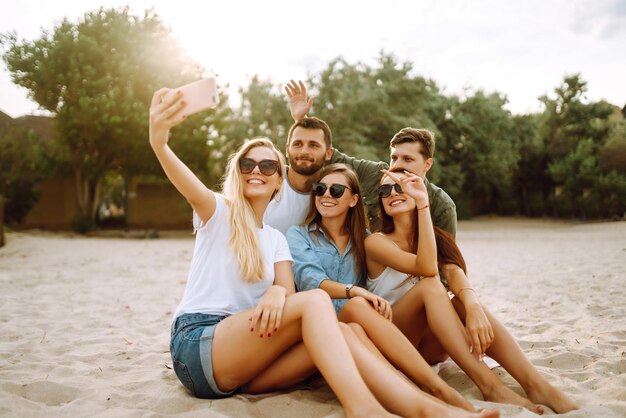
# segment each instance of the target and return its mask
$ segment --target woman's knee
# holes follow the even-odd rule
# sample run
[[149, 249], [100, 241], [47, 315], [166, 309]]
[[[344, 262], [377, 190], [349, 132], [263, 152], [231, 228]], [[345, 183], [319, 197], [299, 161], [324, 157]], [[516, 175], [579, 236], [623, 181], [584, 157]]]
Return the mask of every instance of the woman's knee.
[[303, 292], [299, 292], [298, 295], [300, 295], [306, 307], [315, 307], [316, 309], [323, 308], [329, 308], [334, 310], [330, 297], [328, 293], [321, 289], [314, 289]]
[[372, 309], [370, 303], [364, 298], [360, 296], [355, 296], [347, 301], [342, 308], [340, 312], [339, 317], [341, 320], [345, 320], [345, 322], [350, 322], [355, 321], [361, 318], [363, 314]]
[[353, 322], [345, 324], [357, 335], [366, 335], [366, 333], [362, 326], [356, 323]]
[[371, 308], [371, 306], [369, 302], [364, 298], [360, 296], [355, 296], [347, 301], [343, 307], [349, 310], [356, 309]]
[[358, 324], [352, 322], [348, 323], [340, 322], [339, 325], [346, 338], [353, 338], [362, 339], [363, 337], [367, 337], [365, 330]]
[[425, 292], [431, 295], [446, 295], [447, 298], [447, 292], [445, 288], [441, 282], [438, 277], [427, 277], [420, 280], [415, 286], [421, 292]]

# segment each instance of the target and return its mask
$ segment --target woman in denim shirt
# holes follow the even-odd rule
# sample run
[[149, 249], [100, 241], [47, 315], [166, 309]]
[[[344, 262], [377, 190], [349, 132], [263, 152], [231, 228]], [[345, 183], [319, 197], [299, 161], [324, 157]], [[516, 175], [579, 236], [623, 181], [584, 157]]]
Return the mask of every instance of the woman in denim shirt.
[[423, 389], [449, 403], [469, 410], [473, 409], [472, 405], [440, 378], [425, 361], [409, 341], [392, 322], [392, 312], [388, 302], [365, 289], [366, 272], [364, 244], [367, 223], [357, 176], [350, 168], [342, 164], [331, 164], [322, 171], [319, 182], [313, 186], [309, 213], [303, 225], [291, 227], [288, 231], [287, 238], [294, 262], [293, 266], [297, 288], [301, 291], [321, 288], [329, 294], [337, 311], [340, 321], [359, 325], [376, 347], [389, 361]]

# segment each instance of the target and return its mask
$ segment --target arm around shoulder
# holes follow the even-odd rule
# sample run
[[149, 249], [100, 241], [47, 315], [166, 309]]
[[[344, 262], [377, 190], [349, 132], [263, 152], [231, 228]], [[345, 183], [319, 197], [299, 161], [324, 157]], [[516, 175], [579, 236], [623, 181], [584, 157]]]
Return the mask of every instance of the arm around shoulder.
[[359, 159], [344, 153], [333, 147], [333, 154], [330, 163], [342, 163], [351, 166], [355, 171], [359, 177], [369, 174], [374, 174], [379, 178], [382, 176], [380, 170], [388, 168], [388, 164], [382, 161], [376, 161], [364, 159]]

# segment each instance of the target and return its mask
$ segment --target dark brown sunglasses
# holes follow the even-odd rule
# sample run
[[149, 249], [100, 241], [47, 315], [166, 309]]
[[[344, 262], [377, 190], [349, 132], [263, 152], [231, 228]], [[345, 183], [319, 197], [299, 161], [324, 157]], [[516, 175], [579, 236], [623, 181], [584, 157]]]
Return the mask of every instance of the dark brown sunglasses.
[[239, 169], [242, 174], [248, 174], [252, 172], [258, 165], [260, 173], [266, 176], [270, 176], [276, 173], [279, 166], [279, 162], [275, 160], [265, 159], [258, 162], [250, 158], [239, 158]]

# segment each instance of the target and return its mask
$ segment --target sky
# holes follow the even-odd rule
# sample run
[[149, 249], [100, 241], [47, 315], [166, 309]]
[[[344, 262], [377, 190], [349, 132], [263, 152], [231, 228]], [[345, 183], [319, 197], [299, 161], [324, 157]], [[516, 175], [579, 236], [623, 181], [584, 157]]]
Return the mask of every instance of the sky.
[[[446, 94], [460, 95], [479, 89], [489, 93], [498, 91], [508, 98], [507, 109], [516, 114], [543, 111], [538, 96], [551, 95], [566, 75], [580, 73], [588, 88], [586, 99], [592, 101], [604, 99], [622, 108], [626, 103], [626, 0], [388, 0], [318, 0], [305, 2], [263, 0], [166, 1], [154, 0], [118, 1], [110, 0], [52, 1], [24, 1], [3, 4], [0, 14], [0, 33], [15, 31], [19, 38], [31, 41], [41, 36], [43, 30], [51, 31], [65, 17], [76, 23], [86, 12], [102, 8], [128, 6], [138, 16], [151, 7], [169, 25], [189, 55], [208, 71], [218, 74], [218, 84], [229, 85], [229, 95], [236, 97], [237, 88], [255, 74], [283, 85], [291, 79], [303, 79], [322, 70], [334, 58], [342, 56], [350, 63], [361, 62], [373, 66], [381, 50], [394, 54], [399, 61], [413, 63], [414, 74], [433, 79]], [[36, 104], [28, 98], [28, 91], [13, 84], [3, 60], [0, 64], [0, 110], [14, 117], [41, 112]]]

